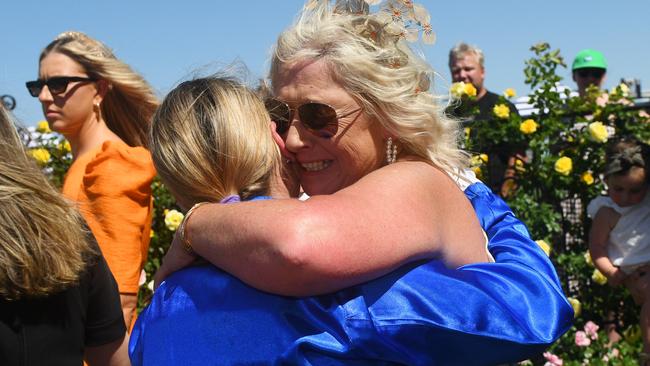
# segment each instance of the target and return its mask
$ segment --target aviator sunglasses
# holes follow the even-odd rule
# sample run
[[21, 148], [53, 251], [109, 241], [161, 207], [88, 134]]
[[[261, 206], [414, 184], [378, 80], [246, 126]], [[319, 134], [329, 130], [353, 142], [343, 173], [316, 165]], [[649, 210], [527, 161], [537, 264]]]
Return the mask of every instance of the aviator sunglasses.
[[346, 117], [361, 110], [360, 107], [352, 111], [339, 115], [334, 108], [324, 103], [312, 102], [305, 103], [295, 108], [291, 108], [288, 104], [276, 99], [270, 98], [265, 100], [265, 106], [270, 115], [272, 120], [276, 123], [276, 130], [279, 134], [283, 134], [287, 132], [295, 115], [294, 113], [297, 112], [301, 122], [305, 127], [309, 131], [318, 137], [329, 138], [333, 137], [338, 131], [338, 119]]
[[80, 82], [84, 81], [89, 82], [97, 80], [93, 78], [84, 77], [64, 76], [57, 76], [45, 80], [41, 79], [26, 82], [26, 86], [31, 96], [38, 97], [42, 90], [44, 86], [47, 86], [51, 94], [60, 94], [66, 91], [69, 83], [72, 82]]

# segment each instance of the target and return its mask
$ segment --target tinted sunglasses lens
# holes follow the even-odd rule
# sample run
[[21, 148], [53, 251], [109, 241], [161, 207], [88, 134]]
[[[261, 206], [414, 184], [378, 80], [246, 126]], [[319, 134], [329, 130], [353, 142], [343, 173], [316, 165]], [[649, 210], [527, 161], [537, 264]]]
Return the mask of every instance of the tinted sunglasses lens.
[[337, 113], [333, 108], [325, 104], [319, 103], [307, 103], [300, 106], [298, 110], [301, 122], [307, 127], [312, 130], [324, 130], [334, 136], [338, 128]]
[[40, 81], [28, 81], [30, 82], [26, 82], [26, 86], [31, 96], [36, 97], [39, 95], [42, 89], [44, 84]]
[[279, 134], [283, 134], [287, 132], [289, 128], [291, 120], [291, 113], [290, 109], [287, 104], [277, 100], [273, 99], [267, 99], [265, 102], [265, 106], [270, 116], [272, 121], [276, 122], [276, 130]]
[[47, 81], [47, 85], [49, 89], [52, 94], [59, 94], [65, 92], [70, 81], [69, 79], [65, 78], [52, 78]]

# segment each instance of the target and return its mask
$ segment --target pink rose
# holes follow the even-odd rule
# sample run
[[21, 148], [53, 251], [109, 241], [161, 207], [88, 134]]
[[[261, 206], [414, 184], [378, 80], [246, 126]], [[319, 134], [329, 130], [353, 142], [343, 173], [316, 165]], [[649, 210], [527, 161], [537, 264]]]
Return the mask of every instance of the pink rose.
[[544, 352], [543, 355], [544, 357], [547, 361], [544, 366], [562, 366], [563, 364], [563, 360], [559, 357], [549, 352]]
[[589, 321], [585, 324], [584, 329], [585, 333], [593, 340], [594, 340], [598, 339], [598, 335], [597, 333], [599, 329], [599, 326], [593, 322]]
[[584, 347], [588, 346], [591, 344], [591, 340], [584, 331], [577, 331], [575, 337], [575, 343], [577, 346]]

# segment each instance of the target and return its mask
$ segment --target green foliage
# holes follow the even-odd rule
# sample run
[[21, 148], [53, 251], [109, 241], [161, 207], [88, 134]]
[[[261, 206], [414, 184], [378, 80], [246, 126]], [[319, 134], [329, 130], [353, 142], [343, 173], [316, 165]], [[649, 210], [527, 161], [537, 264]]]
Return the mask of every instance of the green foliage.
[[[650, 120], [645, 112], [635, 108], [624, 86], [618, 86], [607, 93], [595, 87], [590, 88], [585, 97], [570, 96], [569, 90], [560, 87], [561, 77], [556, 73], [566, 66], [558, 50], [553, 50], [546, 42], [532, 46], [533, 57], [526, 61], [524, 72], [526, 83], [533, 89], [529, 101], [535, 112], [524, 118], [512, 113], [505, 118], [494, 115], [493, 120], [473, 124], [471, 133], [466, 130], [465, 147], [475, 155], [472, 166], [477, 174], [484, 177], [489, 176], [489, 165], [478, 157], [487, 153], [486, 147], [501, 146], [525, 146], [526, 156], [518, 156], [513, 167], [513, 176], [505, 181], [506, 200], [518, 217], [526, 223], [534, 239], [544, 240], [551, 245], [551, 259], [557, 268], [566, 295], [580, 301], [582, 310], [575, 322], [581, 325], [590, 320], [604, 328], [607, 324], [618, 325], [618, 331], [637, 329], [639, 308], [635, 306], [627, 290], [622, 287], [612, 288], [606, 284], [598, 284], [593, 278], [595, 269], [588, 259], [588, 233], [590, 222], [585, 213], [588, 202], [603, 192], [604, 186], [599, 175], [604, 165], [606, 140], [619, 136], [633, 135], [647, 142], [650, 138]], [[641, 345], [640, 338], [626, 337], [620, 342], [610, 347], [606, 333], [603, 329], [587, 348], [575, 344], [576, 327], [565, 334], [549, 351], [564, 359], [564, 365], [600, 364], [627, 365], [636, 364]], [[544, 364], [547, 360], [541, 357], [532, 364]], [[507, 98], [501, 97], [500, 103], [504, 104]]]

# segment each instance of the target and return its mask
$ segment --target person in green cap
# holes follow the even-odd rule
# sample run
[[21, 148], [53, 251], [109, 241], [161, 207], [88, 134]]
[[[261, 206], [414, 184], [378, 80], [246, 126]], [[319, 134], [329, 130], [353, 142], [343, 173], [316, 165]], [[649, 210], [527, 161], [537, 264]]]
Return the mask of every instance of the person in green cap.
[[578, 87], [578, 92], [580, 96], [584, 96], [587, 88], [591, 85], [594, 85], [601, 88], [606, 76], [607, 63], [606, 60], [601, 52], [591, 49], [584, 49], [578, 53], [573, 62], [572, 67], [572, 76]]

